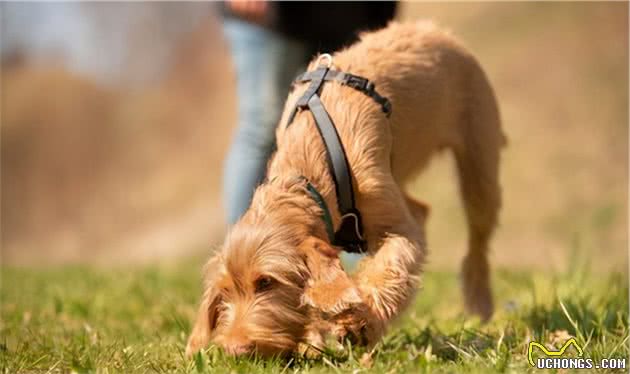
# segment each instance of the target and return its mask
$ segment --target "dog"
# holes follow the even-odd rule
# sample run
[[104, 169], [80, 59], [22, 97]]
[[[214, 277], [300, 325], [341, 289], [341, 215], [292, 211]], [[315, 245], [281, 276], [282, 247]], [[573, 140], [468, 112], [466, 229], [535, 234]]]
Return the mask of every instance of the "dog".
[[[269, 162], [266, 181], [256, 189], [250, 208], [230, 230], [222, 247], [206, 264], [204, 289], [197, 317], [185, 351], [190, 355], [212, 342], [234, 356], [256, 353], [266, 357], [298, 351], [303, 343], [310, 347], [322, 347], [328, 337], [349, 338], [359, 344], [373, 345], [383, 336], [389, 323], [410, 304], [418, 287], [427, 251], [423, 226], [428, 212], [427, 206], [404, 191], [403, 186], [418, 174], [437, 151], [448, 149], [454, 152], [469, 231], [468, 252], [462, 263], [463, 294], [467, 310], [485, 320], [491, 317], [493, 310], [487, 255], [501, 203], [498, 175], [501, 148], [505, 142], [495, 96], [486, 76], [476, 59], [453, 37], [430, 22], [392, 23], [382, 30], [362, 34], [359, 42], [333, 55], [331, 68], [365, 77], [374, 83], [379, 93], [389, 99], [393, 109], [389, 119], [371, 98], [347, 86], [333, 82], [323, 86], [321, 100], [335, 124], [351, 169], [357, 208], [361, 211], [368, 252], [352, 277], [344, 271], [339, 259], [341, 249], [330, 244], [321, 217], [322, 209], [308, 194], [305, 178], [317, 188], [329, 208], [335, 229], [341, 222], [334, 182], [327, 166], [326, 151], [311, 114], [306, 111], [298, 111], [290, 126], [285, 126], [297, 101], [307, 89], [307, 84], [297, 84], [288, 97], [282, 118], [276, 132], [277, 150]], [[317, 62], [312, 62], [308, 70], [317, 68]]]

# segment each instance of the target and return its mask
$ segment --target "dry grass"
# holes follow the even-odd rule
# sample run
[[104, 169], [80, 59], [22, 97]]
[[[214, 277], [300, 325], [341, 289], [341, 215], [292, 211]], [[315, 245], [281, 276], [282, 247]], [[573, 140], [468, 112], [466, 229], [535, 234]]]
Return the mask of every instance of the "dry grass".
[[233, 119], [232, 109], [234, 102], [228, 58], [216, 58], [214, 51], [223, 47], [218, 40], [206, 46], [205, 35], [215, 33], [218, 25], [205, 25], [179, 46], [171, 67], [162, 81], [138, 86], [122, 85], [105, 87], [56, 65], [42, 66], [25, 65], [4, 68], [2, 78], [2, 205], [3, 227], [2, 248], [4, 260], [11, 263], [112, 262], [147, 261], [189, 253], [222, 229], [219, 198], [221, 162], [226, 149]]
[[[234, 87], [226, 49], [221, 44], [215, 23], [201, 29], [175, 50], [178, 57], [163, 82], [137, 89], [102, 87], [57, 68], [35, 69], [27, 68], [2, 74], [2, 163], [4, 232], [2, 246], [5, 262], [131, 261], [171, 257], [221, 240], [223, 218], [219, 201], [221, 166], [234, 118]], [[401, 19], [431, 18], [451, 29], [478, 55], [497, 91], [509, 144], [505, 151], [502, 176], [505, 197], [501, 226], [494, 244], [493, 262], [510, 266], [565, 270], [569, 253], [567, 243], [575, 243], [580, 250], [597, 252], [595, 268], [627, 269], [627, 206], [628, 40], [627, 3], [401, 3]], [[413, 187], [419, 197], [433, 205], [429, 228], [432, 266], [454, 268], [451, 257], [462, 255], [466, 236], [450, 158], [441, 156]]]

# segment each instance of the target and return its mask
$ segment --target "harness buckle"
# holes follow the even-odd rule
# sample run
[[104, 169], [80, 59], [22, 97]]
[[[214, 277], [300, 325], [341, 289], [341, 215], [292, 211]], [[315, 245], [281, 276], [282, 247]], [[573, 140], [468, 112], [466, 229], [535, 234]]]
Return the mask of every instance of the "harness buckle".
[[369, 82], [367, 79], [347, 74], [344, 80], [344, 84], [353, 88], [363, 91], [365, 91], [367, 87]]

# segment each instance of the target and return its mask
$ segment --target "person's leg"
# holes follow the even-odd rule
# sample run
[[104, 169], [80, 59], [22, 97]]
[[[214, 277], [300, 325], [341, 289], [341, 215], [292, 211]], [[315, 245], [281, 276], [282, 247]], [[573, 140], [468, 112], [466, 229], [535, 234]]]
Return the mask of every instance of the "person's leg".
[[304, 61], [305, 48], [295, 42], [291, 42], [277, 34], [258, 26], [234, 19], [226, 19], [224, 23], [224, 33], [230, 46], [237, 76], [238, 118], [236, 132], [229, 150], [224, 167], [224, 201], [229, 225], [235, 223], [248, 208], [255, 188], [264, 179], [267, 162], [274, 148], [275, 140], [275, 130], [291, 80], [297, 73]]

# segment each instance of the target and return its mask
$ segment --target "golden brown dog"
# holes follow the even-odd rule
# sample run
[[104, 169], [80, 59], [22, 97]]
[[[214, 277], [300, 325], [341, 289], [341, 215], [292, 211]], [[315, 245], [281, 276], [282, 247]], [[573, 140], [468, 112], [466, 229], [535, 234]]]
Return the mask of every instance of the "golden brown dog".
[[319, 206], [306, 191], [304, 176], [320, 191], [331, 211], [335, 228], [340, 222], [333, 182], [329, 173], [323, 144], [310, 113], [300, 111], [290, 127], [285, 126], [289, 113], [308, 84], [298, 85], [289, 95], [277, 134], [277, 151], [268, 166], [268, 181], [256, 189], [251, 206], [239, 222], [232, 227], [221, 250], [206, 265], [205, 291], [187, 348], [189, 355], [213, 341], [234, 356], [254, 352], [266, 356], [294, 351], [302, 341], [318, 348], [329, 334], [352, 337], [359, 343], [373, 344], [381, 337], [387, 324], [409, 304], [418, 285], [426, 250], [422, 223], [426, 208], [406, 195], [402, 186], [420, 171], [436, 151], [447, 148], [454, 152], [459, 172], [459, 179], [469, 227], [469, 251], [463, 262], [463, 287], [466, 308], [486, 320], [493, 312], [487, 257], [488, 243], [496, 223], [500, 202], [498, 178], [499, 151], [504, 141], [494, 95], [485, 75], [473, 56], [448, 34], [427, 22], [408, 24], [393, 23], [383, 30], [362, 35], [360, 42], [334, 55], [332, 68], [365, 77], [374, 82], [379, 93], [392, 101], [393, 113], [388, 119], [373, 100], [352, 88], [333, 82], [324, 85], [321, 99], [335, 124], [344, 145], [352, 171], [358, 210], [362, 211], [369, 252], [352, 278], [345, 273], [338, 259], [340, 249], [332, 246], [327, 237]]

